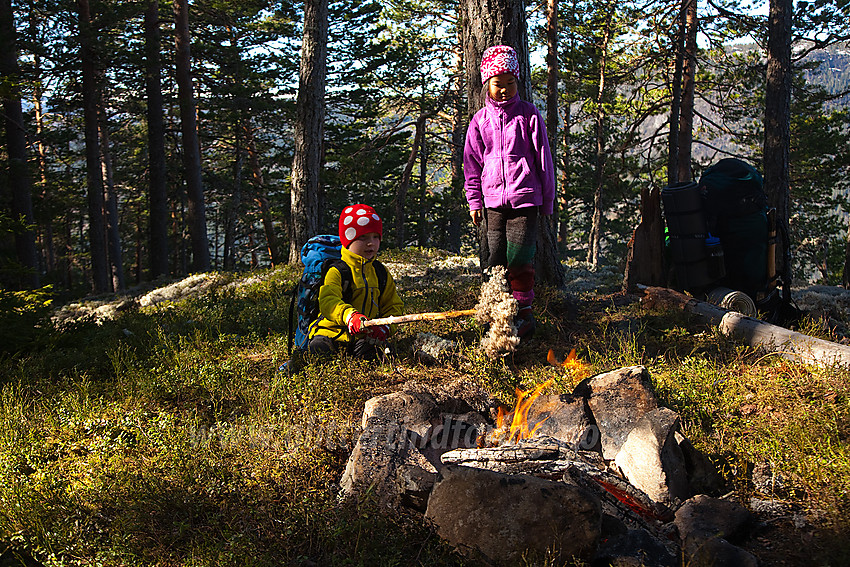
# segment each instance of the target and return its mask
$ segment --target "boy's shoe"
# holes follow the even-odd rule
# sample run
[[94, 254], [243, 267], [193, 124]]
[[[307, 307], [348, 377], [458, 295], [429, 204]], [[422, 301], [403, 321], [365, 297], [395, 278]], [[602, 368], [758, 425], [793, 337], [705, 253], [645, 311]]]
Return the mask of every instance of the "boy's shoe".
[[515, 324], [517, 328], [517, 336], [523, 341], [531, 338], [536, 330], [536, 322], [531, 307], [525, 307], [520, 309], [515, 319]]
[[300, 350], [296, 349], [289, 360], [284, 363], [278, 368], [278, 372], [284, 373], [288, 376], [292, 376], [298, 373], [304, 367], [305, 363], [303, 355]]

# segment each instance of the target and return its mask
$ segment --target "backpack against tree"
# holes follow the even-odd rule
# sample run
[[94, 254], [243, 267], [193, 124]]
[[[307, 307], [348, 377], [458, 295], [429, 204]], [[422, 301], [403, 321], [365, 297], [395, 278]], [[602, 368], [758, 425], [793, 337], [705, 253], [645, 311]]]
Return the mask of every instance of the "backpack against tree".
[[[292, 354], [293, 346], [298, 350], [306, 350], [310, 326], [320, 315], [318, 299], [319, 292], [329, 268], [336, 267], [341, 274], [343, 298], [345, 302], [351, 302], [353, 277], [350, 266], [341, 259], [341, 241], [337, 235], [317, 235], [309, 239], [301, 249], [301, 261], [304, 267], [301, 278], [291, 292], [289, 315], [288, 351]], [[386, 267], [377, 260], [373, 260], [381, 294], [386, 287], [388, 278]]]
[[755, 168], [743, 161], [735, 158], [724, 158], [705, 170], [699, 180], [698, 187], [703, 199], [707, 231], [720, 239], [724, 256], [725, 275], [717, 284], [744, 292], [757, 301], [768, 295], [771, 289], [776, 285], [775, 274], [768, 274], [768, 243], [770, 230], [767, 213], [767, 197], [763, 187], [763, 179]]

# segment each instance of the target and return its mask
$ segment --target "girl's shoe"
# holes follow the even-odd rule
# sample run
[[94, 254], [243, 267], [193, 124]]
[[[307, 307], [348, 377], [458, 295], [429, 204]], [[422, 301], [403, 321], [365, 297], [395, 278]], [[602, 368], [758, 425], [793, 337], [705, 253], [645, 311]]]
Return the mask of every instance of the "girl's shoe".
[[536, 323], [531, 306], [520, 309], [515, 319], [515, 324], [517, 328], [517, 336], [523, 341], [532, 337], [536, 329]]

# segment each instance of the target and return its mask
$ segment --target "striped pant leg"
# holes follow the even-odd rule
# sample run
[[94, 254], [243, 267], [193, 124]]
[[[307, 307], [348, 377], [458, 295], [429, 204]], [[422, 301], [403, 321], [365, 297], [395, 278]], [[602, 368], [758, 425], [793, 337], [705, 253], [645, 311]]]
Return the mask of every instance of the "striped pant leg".
[[535, 279], [534, 262], [536, 251], [538, 216], [538, 207], [525, 207], [517, 209], [487, 209], [488, 243], [490, 248], [489, 267], [500, 265], [507, 267], [508, 279], [513, 295], [519, 304], [520, 308], [530, 306], [534, 297], [534, 283]]

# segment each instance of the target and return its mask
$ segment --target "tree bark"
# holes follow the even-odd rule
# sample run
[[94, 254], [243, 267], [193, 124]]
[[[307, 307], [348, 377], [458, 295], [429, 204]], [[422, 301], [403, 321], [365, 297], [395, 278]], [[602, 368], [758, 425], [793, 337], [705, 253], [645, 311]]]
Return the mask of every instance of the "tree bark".
[[[32, 74], [34, 78], [32, 101], [35, 120], [36, 136], [35, 142], [38, 176], [38, 181], [34, 189], [36, 202], [47, 203], [48, 199], [47, 168], [47, 153], [45, 138], [43, 98], [44, 89], [43, 84], [42, 56], [37, 51], [32, 54]], [[48, 216], [37, 220], [42, 227], [43, 237], [43, 242], [42, 246], [45, 264], [44, 268], [47, 273], [54, 274], [57, 268], [57, 259], [54, 226], [54, 218]], [[31, 37], [38, 37], [38, 23], [39, 19], [34, 10], [30, 12], [28, 23]], [[4, 37], [14, 38], [14, 34], [7, 36], [4, 31]]]
[[427, 192], [427, 175], [429, 155], [428, 155], [427, 132], [427, 117], [425, 117], [422, 126], [422, 133], [419, 140], [420, 147], [419, 156], [418, 210], [417, 226], [418, 230], [417, 239], [419, 247], [426, 247], [429, 233], [428, 227], [427, 212], [428, 205]]
[[94, 47], [94, 41], [89, 4], [88, 0], [77, 0], [79, 22], [80, 46], [86, 163], [90, 250], [93, 290], [98, 293], [110, 291], [110, 282], [108, 268], [104, 213], [104, 188], [100, 158], [98, 102], [96, 78], [97, 71]]
[[675, 40], [675, 47], [673, 73], [671, 80], [671, 104], [669, 120], [667, 176], [667, 186], [674, 186], [679, 180], [679, 129], [681, 109], [682, 87], [682, 72], [683, 74], [686, 28], [686, 6], [690, 0], [682, 0], [678, 21], [679, 23]]
[[510, 45], [516, 50], [520, 67], [519, 95], [526, 100], [531, 100], [531, 83], [525, 10], [523, 0], [464, 0], [460, 6], [460, 14], [463, 25], [463, 46], [467, 88], [467, 111], [469, 120], [482, 106], [480, 65], [482, 53], [489, 47], [498, 44]]
[[[242, 171], [244, 159], [244, 153], [242, 147], [242, 132], [241, 125], [237, 123], [235, 141], [233, 172], [233, 191], [225, 212], [225, 231], [223, 257], [225, 270], [234, 270], [236, 266], [236, 256], [235, 247], [237, 227], [239, 218], [239, 212], [242, 202]], [[237, 118], [237, 122], [242, 119]]]
[[188, 0], [174, 0], [173, 5], [175, 20], [175, 42], [176, 46], [175, 65], [181, 124], [184, 173], [188, 203], [188, 220], [192, 254], [192, 270], [196, 272], [210, 271], [210, 259], [206, 220], [206, 212], [202, 179], [200, 148], [197, 125], [196, 109], [191, 72], [191, 55], [188, 10]]
[[407, 196], [409, 189], [413, 171], [424, 136], [425, 124], [427, 117], [426, 113], [421, 113], [416, 119], [414, 138], [411, 145], [411, 150], [400, 180], [396, 194], [395, 205], [396, 225], [395, 229], [396, 235], [396, 246], [402, 249], [405, 245], [406, 238], [405, 223], [406, 217], [404, 212], [406, 207]]
[[169, 213], [168, 209], [165, 144], [165, 131], [163, 115], [163, 99], [161, 83], [161, 74], [160, 51], [161, 41], [159, 12], [160, 0], [149, 0], [144, 19], [145, 41], [145, 66], [148, 136], [148, 155], [149, 177], [148, 181], [150, 262], [151, 278], [169, 274], [169, 250], [168, 235]]
[[296, 264], [300, 263], [300, 249], [308, 239], [318, 232], [319, 220], [320, 173], [323, 156], [323, 125], [325, 113], [325, 99], [328, 29], [328, 0], [306, 0], [304, 4], [304, 25], [299, 76], [299, 86], [297, 98], [297, 116], [294, 131], [294, 155], [292, 171], [289, 263]]
[[693, 124], [697, 41], [697, 0], [683, 0], [684, 24], [685, 33], [681, 96], [678, 135], [678, 157], [677, 162], [678, 172], [677, 181], [689, 181], [693, 179], [692, 161]]
[[[559, 73], [558, 40], [558, 0], [547, 0], [546, 25], [547, 51], [546, 59], [547, 69], [546, 98], [546, 124], [553, 164], [558, 164], [557, 160], [559, 117], [559, 95], [558, 91]], [[557, 189], [557, 175], [556, 177], [556, 195], [553, 214], [553, 227], [556, 235], [558, 231], [558, 225], [560, 198]]]
[[461, 240], [462, 228], [469, 218], [468, 209], [465, 205], [463, 167], [463, 157], [465, 114], [463, 106], [464, 78], [463, 29], [459, 20], [456, 27], [457, 41], [455, 56], [455, 75], [453, 79], [454, 86], [452, 94], [452, 115], [451, 178], [450, 218], [448, 220], [448, 248], [454, 252], [459, 252], [461, 248]]
[[[19, 287], [32, 288], [38, 287], [39, 283], [38, 260], [34, 233], [32, 229], [34, 222], [32, 203], [32, 178], [30, 173], [20, 94], [16, 87], [13, 92], [3, 91], [3, 108], [5, 123], [7, 157], [9, 164], [9, 181], [11, 192], [11, 212], [14, 219], [22, 219], [26, 225], [15, 233], [15, 245], [17, 260], [28, 270], [19, 280]], [[0, 0], [0, 75], [6, 78], [19, 77], [14, 19], [10, 0]]]
[[[558, 48], [558, 28], [557, 24], [558, 0], [547, 0], [547, 88], [546, 122], [553, 167], [557, 168], [557, 159], [559, 116], [559, 107], [558, 82], [559, 77]], [[535, 267], [536, 277], [550, 285], [561, 288], [565, 283], [565, 275], [558, 256], [558, 236], [560, 199], [556, 176], [555, 197], [552, 216], [541, 216], [538, 228], [537, 253], [535, 257]]]
[[641, 221], [635, 230], [629, 243], [623, 287], [624, 292], [633, 292], [638, 284], [651, 285], [663, 285], [665, 281], [665, 275], [663, 253], [664, 223], [661, 215], [660, 192], [657, 187], [650, 188], [645, 187], [641, 188]]
[[843, 272], [842, 277], [843, 287], [846, 289], [850, 289], [850, 232], [848, 232], [847, 239], [845, 246], [845, 260]]
[[[769, 6], [769, 27], [766, 80], [765, 89], [765, 132], [763, 156], [764, 164], [764, 185], [770, 207], [777, 208], [777, 221], [787, 228], [789, 217], [790, 195], [789, 168], [790, 142], [791, 55], [791, 26], [793, 10], [792, 0], [771, 0]], [[783, 282], [790, 285], [790, 256], [784, 241], [780, 238], [777, 242], [777, 268]]]

